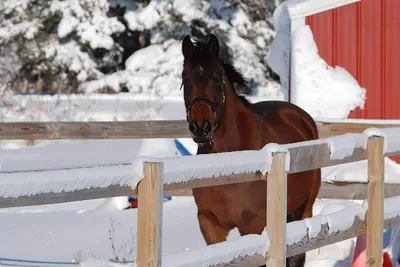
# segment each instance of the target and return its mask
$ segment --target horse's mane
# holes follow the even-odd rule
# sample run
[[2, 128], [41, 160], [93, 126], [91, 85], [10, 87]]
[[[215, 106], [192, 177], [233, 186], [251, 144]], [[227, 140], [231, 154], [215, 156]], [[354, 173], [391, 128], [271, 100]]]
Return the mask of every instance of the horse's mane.
[[[194, 42], [194, 48], [192, 62], [194, 64], [198, 64], [202, 65], [206, 64], [207, 59], [211, 57], [208, 48], [208, 40], [204, 38], [196, 38]], [[245, 79], [242, 74], [238, 72], [231, 62], [222, 59], [222, 65], [227, 77], [231, 82], [239, 87], [248, 87], [247, 81]], [[248, 101], [245, 96], [237, 94], [236, 88], [234, 88], [234, 91], [237, 96], [243, 103], [247, 107], [251, 107], [251, 102]]]

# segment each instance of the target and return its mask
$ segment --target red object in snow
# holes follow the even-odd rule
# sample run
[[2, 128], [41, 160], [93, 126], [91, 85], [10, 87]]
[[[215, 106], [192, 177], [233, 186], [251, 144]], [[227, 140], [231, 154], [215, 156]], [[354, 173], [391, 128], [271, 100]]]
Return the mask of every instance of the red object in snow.
[[128, 200], [130, 204], [130, 208], [137, 208], [138, 206], [138, 202], [137, 198], [129, 198], [129, 200]]
[[[366, 235], [361, 235], [357, 237], [357, 239], [355, 247], [353, 261], [351, 267], [366, 267]], [[388, 253], [387, 252], [383, 252], [383, 262], [382, 267], [393, 267], [392, 262]]]

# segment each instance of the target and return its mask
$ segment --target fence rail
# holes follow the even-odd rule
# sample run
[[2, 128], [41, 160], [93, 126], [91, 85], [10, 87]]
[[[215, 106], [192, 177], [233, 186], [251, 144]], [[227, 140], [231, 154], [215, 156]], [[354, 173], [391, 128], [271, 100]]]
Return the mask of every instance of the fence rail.
[[[0, 140], [41, 140], [64, 139], [124, 139], [147, 138], [187, 138], [191, 137], [186, 120], [155, 120], [153, 121], [103, 121], [81, 122], [0, 122]], [[372, 124], [364, 123], [341, 123], [317, 122], [318, 129], [320, 138], [326, 138], [331, 136], [340, 135], [350, 132], [355, 133], [360, 133], [370, 127], [379, 128], [400, 127], [400, 123], [386, 123], [383, 119], [382, 123], [376, 123]]]

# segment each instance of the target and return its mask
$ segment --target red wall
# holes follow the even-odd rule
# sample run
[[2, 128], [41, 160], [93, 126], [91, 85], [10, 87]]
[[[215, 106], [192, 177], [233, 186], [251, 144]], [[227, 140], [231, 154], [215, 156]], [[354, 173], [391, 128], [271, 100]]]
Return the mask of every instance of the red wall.
[[349, 118], [388, 119], [400, 119], [400, 0], [363, 0], [362, 2], [356, 3], [308, 17], [305, 21], [312, 29], [319, 51], [320, 56], [326, 60], [331, 66], [339, 65], [347, 69], [367, 91], [367, 99], [363, 110], [357, 109], [350, 114]]

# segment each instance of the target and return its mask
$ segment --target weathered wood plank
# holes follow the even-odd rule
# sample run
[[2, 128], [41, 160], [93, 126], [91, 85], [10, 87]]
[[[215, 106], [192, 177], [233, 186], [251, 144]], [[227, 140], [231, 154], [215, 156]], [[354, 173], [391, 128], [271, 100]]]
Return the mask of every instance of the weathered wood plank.
[[188, 130], [187, 122], [183, 120], [171, 120], [169, 121], [164, 120], [160, 121], [107, 121], [85, 122], [4, 122], [0, 123], [0, 140], [16, 140], [21, 139], [34, 140], [57, 139], [124, 139], [147, 138], [163, 138], [190, 137], [190, 133]]
[[[187, 138], [191, 137], [186, 120], [172, 120], [168, 121], [164, 120], [153, 121], [126, 121], [122, 122], [114, 121], [69, 122], [0, 122], [0, 139], [5, 140], [15, 140], [19, 139], [34, 140], [57, 139], [124, 139], [147, 138]], [[351, 132], [359, 133], [370, 127], [380, 128], [393, 127], [400, 127], [400, 124], [385, 124], [383, 120], [383, 124], [349, 123], [331, 123], [317, 122], [320, 139]]]
[[368, 138], [368, 204], [367, 221], [366, 262], [367, 266], [372, 267], [382, 267], [382, 262], [383, 232], [384, 216], [384, 158], [383, 153], [384, 141], [383, 137], [373, 136]]
[[329, 228], [328, 224], [324, 224], [321, 228], [319, 234], [315, 237], [310, 239], [308, 236], [304, 236], [301, 241], [293, 244], [287, 245], [287, 257], [289, 257], [303, 253], [332, 244], [355, 237], [359, 235], [360, 233], [365, 232], [365, 222], [357, 217], [355, 217], [353, 224], [347, 229], [343, 231], [340, 231], [329, 234]]
[[[58, 193], [43, 193], [35, 195], [15, 198], [0, 198], [0, 208], [5, 208], [53, 204], [70, 202], [121, 196], [137, 196], [137, 189], [134, 190], [128, 186], [122, 186], [114, 185], [106, 188], [93, 188], [68, 192], [62, 191]], [[368, 194], [367, 183], [356, 183], [336, 182], [334, 183], [322, 182], [318, 198], [361, 200], [366, 199]], [[175, 187], [174, 184], [169, 185], [165, 185], [164, 192], [164, 196], [192, 196], [192, 189], [182, 189], [184, 184]], [[400, 184], [385, 184], [385, 198], [396, 196], [400, 196]], [[210, 181], [219, 181], [218, 180], [210, 179]]]
[[333, 136], [340, 135], [348, 133], [361, 133], [369, 128], [385, 128], [400, 127], [400, 119], [398, 123], [385, 123], [385, 120], [383, 120], [379, 123], [333, 123], [318, 121], [317, 124], [319, 134], [319, 138], [325, 138]]
[[162, 248], [162, 224], [163, 208], [162, 204], [163, 192], [163, 163], [144, 163], [144, 174], [145, 178], [139, 183], [138, 204], [137, 229], [138, 236], [137, 239], [137, 267], [146, 267], [150, 266], [159, 267], [161, 266], [161, 260], [162, 256], [161, 252]]
[[[365, 200], [368, 196], [368, 183], [350, 182], [322, 182], [321, 186], [319, 191], [318, 198], [331, 199], [339, 199], [360, 200]], [[192, 189], [179, 189], [175, 190], [175, 183], [170, 185], [168, 185], [168, 190], [164, 190], [164, 194], [170, 196], [192, 196]], [[393, 197], [400, 195], [400, 184], [385, 184], [385, 198]], [[180, 186], [176, 188], [180, 188], [183, 186]]]
[[78, 190], [71, 192], [67, 192], [63, 191], [55, 193], [42, 193], [34, 195], [28, 196], [22, 196], [15, 198], [0, 198], [0, 209], [5, 208], [31, 206], [63, 203], [79, 201], [113, 197], [124, 196], [136, 195], [136, 193], [131, 187], [125, 186], [113, 185], [108, 187], [102, 188], [93, 188]]
[[268, 236], [270, 240], [269, 252], [269, 256], [267, 260], [267, 266], [272, 267], [286, 267], [286, 246], [287, 200], [287, 174], [285, 170], [285, 157], [286, 153], [278, 152], [273, 154], [273, 157], [271, 171], [268, 175], [267, 184], [267, 221], [266, 223]]
[[216, 178], [198, 179], [194, 179], [186, 182], [182, 182], [167, 184], [164, 185], [164, 190], [167, 191], [190, 190], [194, 188], [214, 186], [249, 182], [261, 180], [266, 180], [261, 174], [253, 173], [245, 173], [243, 174], [237, 174], [225, 176], [220, 176]]
[[241, 257], [232, 261], [229, 263], [227, 263], [219, 265], [213, 265], [216, 267], [256, 267], [265, 266], [265, 262], [266, 260], [264, 256], [260, 254], [257, 254], [253, 256], [247, 256]]
[[[337, 199], [343, 199], [362, 200], [367, 199], [368, 195], [368, 184], [359, 182], [332, 182], [334, 183], [327, 182], [323, 182], [319, 191], [318, 198]], [[400, 195], [400, 184], [390, 184], [386, 183], [384, 187], [384, 193], [386, 198], [392, 197]]]

